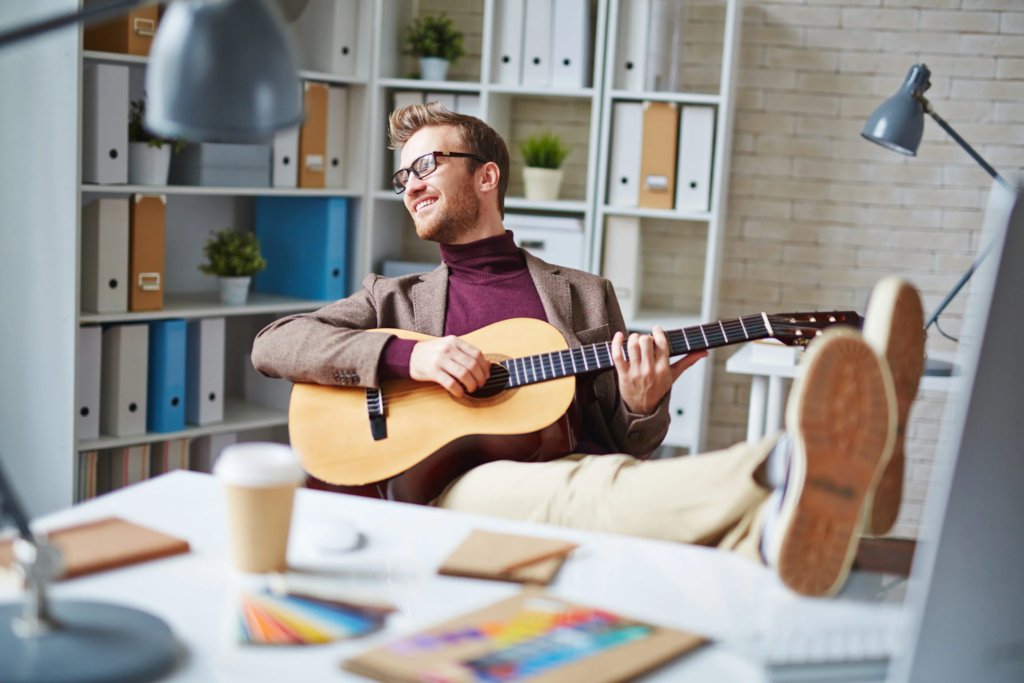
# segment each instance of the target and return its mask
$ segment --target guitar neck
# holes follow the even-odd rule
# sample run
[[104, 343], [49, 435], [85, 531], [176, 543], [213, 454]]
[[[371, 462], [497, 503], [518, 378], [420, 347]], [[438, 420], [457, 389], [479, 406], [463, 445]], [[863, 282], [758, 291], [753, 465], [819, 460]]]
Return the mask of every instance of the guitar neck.
[[[506, 360], [500, 363], [509, 373], [506, 387], [516, 387], [614, 367], [611, 342], [604, 342], [571, 349]], [[762, 313], [730, 320], [704, 324], [666, 332], [670, 345], [670, 354], [674, 356], [716, 348], [738, 343], [772, 337], [772, 332], [768, 324], [766, 315]], [[628, 360], [627, 347], [623, 344], [623, 355]]]

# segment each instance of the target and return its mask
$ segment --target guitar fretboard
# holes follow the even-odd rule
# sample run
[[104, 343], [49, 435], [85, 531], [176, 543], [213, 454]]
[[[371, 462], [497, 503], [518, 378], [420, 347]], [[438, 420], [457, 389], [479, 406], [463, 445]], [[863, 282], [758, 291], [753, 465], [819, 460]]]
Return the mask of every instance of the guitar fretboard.
[[[499, 363], [510, 373], [504, 387], [511, 388], [614, 367], [611, 342], [604, 342], [571, 349], [511, 359]], [[765, 323], [764, 314], [759, 314], [665, 332], [670, 344], [670, 352], [672, 356], [716, 348], [741, 342], [767, 338], [772, 335]], [[628, 361], [628, 352], [624, 343], [623, 354]]]

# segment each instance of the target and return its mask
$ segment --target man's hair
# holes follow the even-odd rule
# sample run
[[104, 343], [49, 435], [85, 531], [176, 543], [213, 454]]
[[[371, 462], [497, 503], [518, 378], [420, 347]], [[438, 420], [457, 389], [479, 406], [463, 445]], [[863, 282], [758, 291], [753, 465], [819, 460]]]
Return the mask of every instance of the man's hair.
[[[439, 101], [424, 105], [410, 105], [392, 112], [389, 118], [390, 149], [399, 149], [420, 129], [431, 126], [449, 126], [454, 132], [461, 149], [431, 151], [465, 152], [474, 154], [496, 164], [499, 170], [498, 197], [498, 209], [504, 218], [504, 199], [508, 188], [510, 172], [510, 156], [505, 142], [496, 131], [478, 118], [450, 112]], [[473, 164], [480, 163], [470, 159]]]

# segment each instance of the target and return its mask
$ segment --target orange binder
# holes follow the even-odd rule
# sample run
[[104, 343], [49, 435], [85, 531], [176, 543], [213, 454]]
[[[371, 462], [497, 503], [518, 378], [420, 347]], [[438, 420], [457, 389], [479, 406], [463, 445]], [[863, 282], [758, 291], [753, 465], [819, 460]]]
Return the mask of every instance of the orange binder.
[[129, 11], [127, 14], [107, 22], [86, 29], [84, 33], [84, 50], [91, 50], [145, 56], [149, 55], [151, 46], [158, 24], [159, 8], [155, 4]]
[[304, 82], [305, 100], [305, 120], [300, 131], [299, 154], [300, 160], [298, 186], [302, 188], [324, 188], [326, 171], [327, 131], [329, 87], [322, 83]]
[[677, 161], [679, 121], [678, 104], [644, 101], [643, 132], [641, 156], [641, 177], [639, 199], [639, 206], [649, 208], [672, 209], [674, 205]]
[[129, 311], [161, 310], [163, 306], [164, 259], [166, 216], [166, 195], [147, 195], [137, 194], [132, 196], [130, 212], [129, 271]]

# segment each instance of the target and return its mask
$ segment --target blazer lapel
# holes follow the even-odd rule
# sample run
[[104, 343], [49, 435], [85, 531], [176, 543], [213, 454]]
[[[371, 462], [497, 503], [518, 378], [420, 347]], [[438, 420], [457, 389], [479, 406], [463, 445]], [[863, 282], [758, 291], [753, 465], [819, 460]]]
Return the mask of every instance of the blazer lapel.
[[448, 266], [443, 263], [433, 271], [420, 276], [420, 282], [412, 287], [411, 291], [414, 311], [414, 331], [438, 337], [444, 336], [446, 315], [448, 284]]
[[535, 257], [523, 249], [528, 269], [535, 284], [549, 323], [559, 330], [572, 348], [580, 345], [573, 330], [572, 317], [572, 302], [569, 282], [560, 272], [559, 267], [545, 262]]

